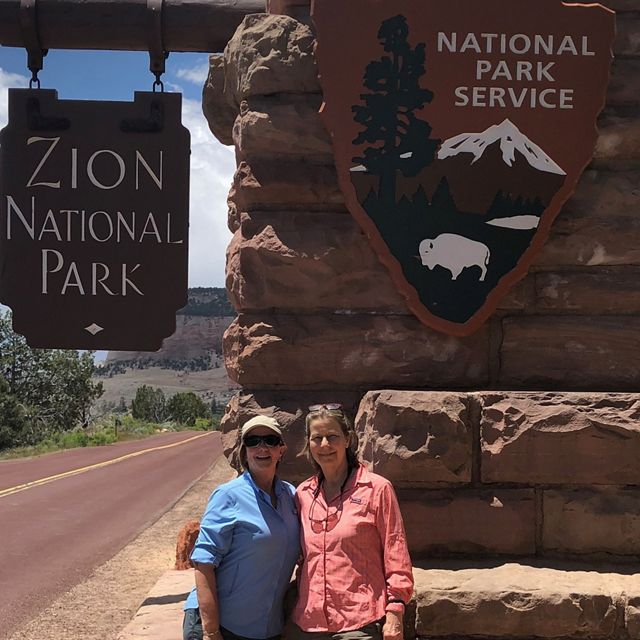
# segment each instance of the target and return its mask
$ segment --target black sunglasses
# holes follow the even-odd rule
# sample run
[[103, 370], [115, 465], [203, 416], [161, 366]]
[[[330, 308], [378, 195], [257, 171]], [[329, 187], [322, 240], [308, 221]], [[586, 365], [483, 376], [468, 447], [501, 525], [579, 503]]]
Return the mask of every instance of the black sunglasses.
[[248, 448], [253, 448], [259, 446], [262, 442], [268, 447], [275, 447], [283, 445], [281, 438], [275, 434], [269, 434], [267, 435], [247, 435], [243, 441], [244, 445]]

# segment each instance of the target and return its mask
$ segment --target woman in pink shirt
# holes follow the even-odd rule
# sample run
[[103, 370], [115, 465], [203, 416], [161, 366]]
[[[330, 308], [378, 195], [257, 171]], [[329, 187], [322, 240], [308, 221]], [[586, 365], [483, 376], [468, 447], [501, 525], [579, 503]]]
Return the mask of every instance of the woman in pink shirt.
[[306, 421], [306, 444], [304, 450], [316, 470], [316, 474], [301, 484], [295, 493], [301, 520], [301, 541], [303, 560], [298, 572], [299, 597], [292, 615], [292, 640], [335, 640], [348, 638], [356, 640], [402, 640], [404, 608], [413, 594], [413, 577], [404, 528], [396, 496], [391, 483], [382, 477], [368, 471], [357, 459], [357, 437], [340, 405], [329, 404], [310, 406]]

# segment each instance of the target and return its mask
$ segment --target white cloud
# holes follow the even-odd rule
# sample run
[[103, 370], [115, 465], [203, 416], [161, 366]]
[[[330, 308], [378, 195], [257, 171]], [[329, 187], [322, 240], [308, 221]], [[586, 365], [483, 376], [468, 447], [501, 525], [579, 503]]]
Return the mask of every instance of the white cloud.
[[207, 59], [207, 61], [189, 69], [182, 68], [176, 71], [177, 76], [195, 84], [201, 85], [206, 81], [209, 70], [209, 64]]
[[227, 228], [227, 197], [235, 169], [235, 157], [233, 148], [224, 146], [214, 138], [202, 113], [201, 104], [194, 100], [183, 99], [183, 123], [191, 132], [190, 213], [189, 281], [190, 286], [224, 286], [225, 251], [232, 235]]
[[8, 88], [13, 87], [26, 87], [28, 84], [28, 78], [22, 75], [8, 72], [0, 68], [0, 128], [4, 127], [7, 123], [8, 119]]

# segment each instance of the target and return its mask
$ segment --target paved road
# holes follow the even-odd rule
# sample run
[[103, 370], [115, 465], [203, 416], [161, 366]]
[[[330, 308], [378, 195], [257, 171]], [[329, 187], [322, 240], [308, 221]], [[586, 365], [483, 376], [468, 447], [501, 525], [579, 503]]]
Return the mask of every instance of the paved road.
[[95, 448], [78, 449], [29, 459], [0, 462], [0, 638], [5, 637], [77, 583], [82, 581], [96, 568], [110, 558], [167, 510], [185, 491], [223, 453], [219, 433], [182, 432], [161, 434], [143, 440]]

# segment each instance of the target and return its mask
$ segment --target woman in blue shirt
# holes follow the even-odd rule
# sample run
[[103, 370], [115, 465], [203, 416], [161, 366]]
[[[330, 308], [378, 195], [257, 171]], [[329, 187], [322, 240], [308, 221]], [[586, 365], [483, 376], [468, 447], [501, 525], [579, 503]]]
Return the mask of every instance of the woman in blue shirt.
[[201, 523], [201, 528], [191, 558], [195, 566], [196, 587], [187, 598], [183, 628], [183, 640], [269, 640], [279, 638], [283, 625], [283, 599], [299, 554], [299, 526], [294, 500], [294, 488], [276, 477], [276, 467], [286, 450], [279, 425], [275, 419], [264, 416], [255, 416], [242, 427], [240, 457], [244, 473], [234, 480], [220, 486], [212, 493]]

